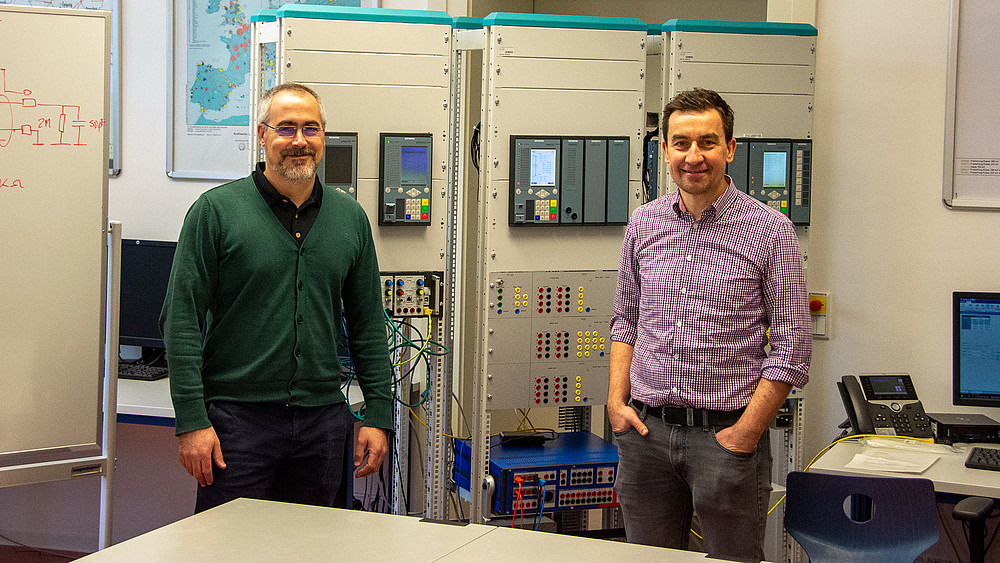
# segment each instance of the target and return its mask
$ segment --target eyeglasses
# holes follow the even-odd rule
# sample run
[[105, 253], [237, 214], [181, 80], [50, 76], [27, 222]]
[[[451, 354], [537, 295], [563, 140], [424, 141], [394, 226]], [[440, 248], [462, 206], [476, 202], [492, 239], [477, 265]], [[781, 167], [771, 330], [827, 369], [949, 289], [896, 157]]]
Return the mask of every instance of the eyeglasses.
[[[276, 134], [281, 137], [288, 138], [295, 137], [299, 127], [291, 125], [286, 125], [275, 127], [265, 123], [261, 123], [266, 127], [275, 130]], [[306, 125], [301, 128], [303, 136], [309, 138], [319, 137], [323, 132], [323, 128], [313, 125]]]

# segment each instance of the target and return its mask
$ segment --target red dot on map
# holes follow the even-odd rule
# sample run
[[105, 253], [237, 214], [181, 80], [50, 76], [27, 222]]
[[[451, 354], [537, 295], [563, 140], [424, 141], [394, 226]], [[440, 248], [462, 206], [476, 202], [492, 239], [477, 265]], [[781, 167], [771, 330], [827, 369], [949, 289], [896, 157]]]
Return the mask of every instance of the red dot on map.
[[231, 56], [231, 61], [235, 61], [236, 59], [236, 57], [235, 56]]
[[242, 29], [244, 28], [241, 28], [237, 30], [237, 34], [240, 35], [242, 35], [244, 30]]

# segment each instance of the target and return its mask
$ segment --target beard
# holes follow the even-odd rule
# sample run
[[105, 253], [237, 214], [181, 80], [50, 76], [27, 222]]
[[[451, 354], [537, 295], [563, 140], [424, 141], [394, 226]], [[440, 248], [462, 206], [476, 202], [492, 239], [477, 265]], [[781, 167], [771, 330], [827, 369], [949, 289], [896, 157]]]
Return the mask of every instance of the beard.
[[278, 162], [274, 164], [274, 168], [282, 177], [291, 182], [300, 182], [311, 179], [316, 175], [317, 164], [313, 158], [303, 163], [289, 166], [285, 165], [285, 157], [292, 156], [315, 156], [315, 150], [307, 147], [302, 149], [288, 149], [284, 150], [280, 153], [281, 158]]

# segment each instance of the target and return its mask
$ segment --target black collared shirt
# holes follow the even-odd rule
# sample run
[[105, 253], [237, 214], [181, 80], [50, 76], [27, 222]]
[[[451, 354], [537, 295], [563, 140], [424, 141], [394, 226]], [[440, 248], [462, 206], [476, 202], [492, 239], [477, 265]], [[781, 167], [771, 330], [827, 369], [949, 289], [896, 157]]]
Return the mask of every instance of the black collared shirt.
[[265, 202], [285, 229], [294, 237], [297, 243], [301, 245], [318, 216], [322, 201], [323, 190], [317, 176], [312, 194], [298, 209], [292, 201], [277, 191], [264, 175], [265, 163], [259, 162], [252, 175], [253, 179], [258, 190]]

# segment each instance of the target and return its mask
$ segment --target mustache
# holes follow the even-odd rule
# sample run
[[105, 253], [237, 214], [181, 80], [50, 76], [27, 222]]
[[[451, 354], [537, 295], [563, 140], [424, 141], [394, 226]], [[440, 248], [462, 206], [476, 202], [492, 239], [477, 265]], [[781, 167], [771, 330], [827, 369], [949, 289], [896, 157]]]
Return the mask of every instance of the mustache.
[[314, 149], [307, 147], [301, 148], [291, 148], [282, 150], [280, 154], [282, 157], [293, 156], [313, 156], [317, 153]]

